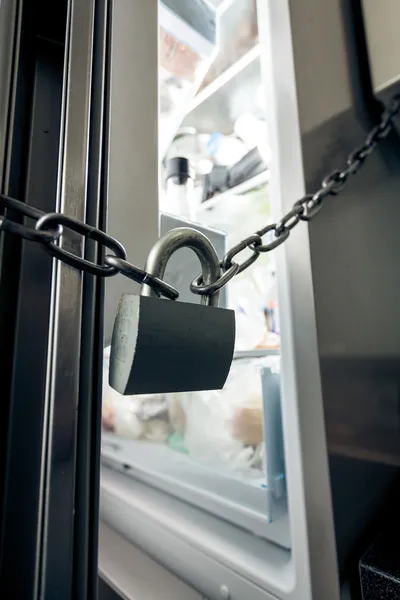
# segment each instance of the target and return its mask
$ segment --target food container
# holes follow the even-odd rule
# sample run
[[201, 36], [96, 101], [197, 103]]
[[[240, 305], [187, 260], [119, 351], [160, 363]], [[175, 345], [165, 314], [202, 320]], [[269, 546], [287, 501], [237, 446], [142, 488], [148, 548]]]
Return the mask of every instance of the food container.
[[160, 158], [164, 157], [193, 99], [217, 52], [217, 21], [215, 8], [209, 5], [206, 0], [163, 0], [159, 6], [159, 78], [160, 100], [160, 123], [159, 138]]

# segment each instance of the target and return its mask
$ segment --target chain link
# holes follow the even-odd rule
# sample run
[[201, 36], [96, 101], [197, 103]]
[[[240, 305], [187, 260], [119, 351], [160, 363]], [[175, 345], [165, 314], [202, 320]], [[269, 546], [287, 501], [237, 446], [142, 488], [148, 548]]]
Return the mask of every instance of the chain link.
[[[65, 230], [70, 230], [83, 236], [84, 240], [93, 240], [110, 250], [119, 258], [126, 259], [126, 252], [123, 246], [116, 240], [100, 230], [69, 216], [58, 213], [50, 213], [44, 215], [36, 222], [35, 229], [39, 232], [44, 232], [59, 226], [65, 227]], [[44, 245], [44, 250], [55, 258], [77, 269], [96, 276], [105, 277], [114, 276], [119, 272], [117, 268], [108, 264], [102, 265], [98, 265], [79, 256], [59, 246], [53, 241]]]
[[[0, 216], [0, 232], [5, 231], [24, 239], [40, 243], [47, 253], [59, 260], [83, 272], [102, 277], [108, 277], [120, 274], [140, 284], [148, 284], [158, 295], [174, 300], [179, 296], [177, 290], [165, 282], [128, 262], [125, 249], [118, 241], [100, 230], [60, 213], [46, 213], [17, 200], [0, 194], [0, 204], [7, 209], [6, 216]], [[366, 160], [376, 149], [379, 143], [389, 135], [400, 112], [400, 94], [396, 94], [390, 104], [382, 113], [380, 122], [369, 132], [364, 142], [350, 153], [344, 166], [329, 173], [322, 181], [321, 187], [313, 194], [308, 194], [295, 202], [291, 210], [277, 223], [269, 224], [232, 247], [221, 260], [221, 277], [212, 283], [204, 286], [201, 274], [192, 281], [190, 288], [193, 293], [201, 295], [214, 294], [227, 284], [231, 279], [251, 266], [261, 254], [274, 250], [288, 239], [292, 230], [302, 221], [309, 222], [321, 211], [325, 198], [340, 194], [348, 183], [351, 176], [357, 173]], [[103, 264], [97, 264], [70, 252], [63, 247], [62, 241], [65, 234], [64, 228], [82, 236], [84, 241], [91, 240], [114, 253], [105, 255]], [[37, 221], [33, 228], [13, 220], [14, 213], [23, 218], [29, 218]], [[240, 262], [236, 257], [246, 249], [252, 253]], [[269, 240], [263, 243], [264, 236], [269, 236]]]
[[[27, 240], [43, 243], [49, 243], [57, 241], [61, 236], [63, 232], [62, 226], [58, 225], [53, 229], [45, 231], [39, 231], [21, 224], [11, 219], [2, 216], [0, 219], [0, 231], [7, 231], [12, 234]], [[2, 194], [0, 197], [1, 202], [10, 212], [22, 217], [27, 217], [36, 221], [46, 214], [36, 208], [32, 207], [10, 197]]]
[[178, 299], [179, 295], [178, 291], [170, 285], [165, 282], [130, 263], [126, 260], [118, 257], [119, 256], [105, 255], [105, 263], [115, 269], [117, 273], [121, 274], [137, 283], [149, 285], [153, 289], [160, 295], [172, 300]]
[[[7, 209], [6, 217], [0, 215], [0, 231], [6, 231], [21, 238], [26, 240], [39, 242], [48, 254], [76, 269], [92, 275], [103, 277], [111, 277], [120, 273], [126, 277], [140, 284], [145, 283], [154, 289], [158, 295], [174, 300], [178, 298], [179, 294], [177, 290], [162, 280], [131, 264], [127, 261], [126, 251], [120, 242], [98, 229], [61, 213], [47, 213], [0, 193], [0, 205]], [[87, 260], [58, 245], [65, 234], [68, 230], [83, 236], [83, 240], [93, 240], [103, 247], [114, 253], [114, 255], [106, 255], [102, 265]], [[26, 217], [36, 221], [34, 228], [18, 223], [11, 219], [9, 213], [15, 213], [21, 217]]]
[[[310, 221], [322, 210], [324, 200], [330, 196], [335, 196], [341, 193], [348, 183], [350, 177], [357, 173], [366, 160], [376, 149], [380, 141], [384, 140], [394, 128], [393, 120], [400, 115], [400, 95], [395, 95], [392, 100], [389, 107], [382, 113], [380, 122], [368, 134], [363, 144], [356, 148], [348, 157], [345, 165], [340, 169], [336, 169], [330, 173], [322, 180], [321, 187], [313, 194], [308, 194], [294, 203], [293, 207], [279, 222], [271, 224], [256, 232], [254, 236], [250, 236], [232, 248], [224, 258], [221, 264], [224, 278], [224, 270], [230, 266], [232, 258], [245, 249], [249, 249], [252, 254], [240, 264], [236, 273], [240, 273], [256, 261], [260, 254], [274, 250], [288, 239], [292, 229], [296, 227], [300, 221]], [[191, 287], [192, 292], [198, 294], [210, 294], [221, 288], [220, 279], [207, 286], [202, 286], [201, 276], [193, 280], [196, 285]], [[263, 243], [262, 238], [267, 235], [273, 236], [269, 242]]]

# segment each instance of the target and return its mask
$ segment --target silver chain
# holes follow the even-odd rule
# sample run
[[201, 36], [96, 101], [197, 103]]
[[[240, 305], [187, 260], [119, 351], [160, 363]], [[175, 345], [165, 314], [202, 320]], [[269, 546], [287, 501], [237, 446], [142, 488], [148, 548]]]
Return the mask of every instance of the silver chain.
[[[120, 242], [98, 229], [60, 213], [45, 213], [18, 200], [0, 194], [0, 205], [7, 209], [7, 216], [0, 216], [0, 232], [5, 231], [24, 239], [40, 243], [47, 253], [59, 260], [86, 273], [101, 277], [108, 277], [121, 274], [138, 283], [150, 285], [158, 295], [174, 300], [179, 296], [178, 291], [167, 283], [127, 261], [126, 251]], [[207, 295], [214, 294], [222, 288], [236, 275], [250, 267], [262, 254], [274, 250], [288, 239], [291, 231], [299, 222], [312, 220], [323, 207], [323, 202], [327, 197], [339, 194], [347, 184], [350, 176], [355, 174], [377, 147], [379, 143], [389, 135], [394, 127], [394, 121], [400, 114], [400, 94], [394, 96], [390, 104], [382, 114], [380, 121], [368, 134], [363, 144], [356, 148], [348, 157], [346, 164], [340, 169], [336, 169], [324, 178], [320, 188], [313, 194], [308, 194], [294, 203], [293, 207], [279, 222], [268, 225], [241, 241], [229, 250], [221, 261], [221, 276], [214, 282], [204, 285], [201, 275], [192, 281], [191, 290], [194, 294]], [[84, 240], [92, 240], [98, 243], [104, 256], [102, 264], [97, 264], [63, 249], [58, 243], [64, 234], [66, 229], [83, 236]], [[241, 262], [234, 260], [237, 255], [247, 249], [251, 251], [251, 255]], [[25, 217], [36, 221], [34, 227], [28, 227], [21, 222]], [[272, 239], [264, 244], [263, 237], [272, 234]], [[114, 254], [105, 254], [106, 249]]]
[[[266, 226], [240, 242], [228, 251], [221, 261], [222, 276], [212, 284], [204, 285], [200, 276], [192, 281], [191, 290], [194, 294], [208, 295], [216, 292], [226, 285], [234, 276], [242, 272], [252, 265], [262, 254], [272, 251], [285, 242], [289, 237], [292, 229], [302, 221], [311, 221], [323, 207], [323, 202], [327, 197], [338, 195], [346, 186], [350, 177], [357, 173], [366, 160], [375, 150], [380, 142], [390, 134], [394, 127], [394, 121], [400, 114], [400, 94], [394, 96], [388, 108], [382, 113], [380, 122], [369, 133], [362, 144], [350, 153], [344, 166], [333, 171], [322, 180], [321, 187], [313, 194], [308, 194], [294, 203], [293, 207], [280, 221]], [[251, 251], [251, 255], [242, 262], [233, 261], [235, 257], [247, 248]], [[265, 244], [262, 238], [268, 234], [274, 238]]]

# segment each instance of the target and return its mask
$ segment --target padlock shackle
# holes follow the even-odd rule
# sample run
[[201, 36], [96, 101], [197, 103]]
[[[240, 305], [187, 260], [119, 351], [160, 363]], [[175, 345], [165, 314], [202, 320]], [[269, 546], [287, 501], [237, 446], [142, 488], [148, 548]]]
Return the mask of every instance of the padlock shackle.
[[[210, 240], [202, 233], [194, 229], [186, 227], [179, 227], [171, 230], [158, 240], [149, 253], [145, 268], [148, 273], [157, 277], [163, 279], [168, 261], [174, 252], [181, 248], [187, 247], [194, 251], [198, 258], [201, 264], [203, 283], [207, 285], [216, 281], [221, 276], [221, 270], [218, 256], [214, 247]], [[210, 306], [218, 306], [219, 292], [208, 296], [206, 295], [201, 297], [201, 303]], [[155, 297], [159, 296], [158, 292], [149, 286], [144, 284], [141, 289], [141, 295], [151, 297]]]

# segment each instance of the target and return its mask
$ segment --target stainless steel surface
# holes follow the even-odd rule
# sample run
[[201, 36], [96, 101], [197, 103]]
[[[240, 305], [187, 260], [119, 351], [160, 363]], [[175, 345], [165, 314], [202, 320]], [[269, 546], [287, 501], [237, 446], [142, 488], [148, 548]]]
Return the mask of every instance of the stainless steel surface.
[[[75, 487], [75, 460], [78, 398], [79, 390], [83, 277], [81, 273], [55, 260], [53, 267], [53, 282], [52, 307], [49, 325], [50, 335], [48, 354], [48, 377], [46, 393], [47, 408], [45, 418], [45, 436], [43, 462], [45, 470], [44, 483], [46, 492], [43, 510], [43, 535], [41, 541], [41, 562], [39, 592], [40, 596], [46, 597], [50, 594], [68, 600], [72, 597]], [[86, 200], [87, 192], [89, 127], [93, 38], [94, 0], [69, 0], [69, 23], [65, 56], [64, 102], [63, 113], [63, 134], [59, 158], [59, 193], [57, 209], [65, 214], [81, 220], [86, 219]], [[82, 238], [71, 238], [61, 240], [62, 248], [83, 254]]]
[[[106, 152], [108, 213], [108, 233], [123, 243], [131, 262], [140, 266], [144, 265], [151, 246], [158, 237], [158, 224], [159, 220], [158, 203], [159, 168], [158, 145], [158, 25], [157, 17], [158, 0], [135, 1], [129, 0], [119, 0], [111, 5], [110, 55], [109, 60], [110, 80], [108, 92], [109, 120], [106, 133], [108, 140]], [[106, 282], [105, 315], [105, 344], [109, 346], [116, 312], [121, 295], [126, 292], [139, 292], [140, 287], [120, 276]]]
[[[96, 277], [85, 277], [83, 287], [81, 348], [80, 395], [77, 430], [74, 527], [75, 531], [75, 560], [73, 600], [98, 600], [98, 557], [100, 450], [101, 436], [102, 382], [104, 303], [104, 280]], [[86, 222], [90, 225], [104, 230], [106, 222], [106, 201], [104, 185], [104, 126], [107, 116], [105, 101], [109, 84], [107, 66], [108, 48], [108, 24], [110, 5], [109, 0], [96, 0], [95, 9], [91, 104], [90, 117], [90, 152]], [[100, 244], [86, 244], [85, 257], [89, 260], [101, 263], [104, 257], [104, 250]]]
[[[184, 227], [171, 230], [158, 240], [151, 250], [147, 260], [145, 270], [151, 274], [162, 279], [169, 259], [174, 253], [181, 248], [190, 248], [197, 256], [201, 264], [202, 272], [202, 278], [205, 284], [212, 284], [220, 277], [221, 273], [219, 259], [213, 246], [209, 239], [202, 233], [194, 229]], [[201, 299], [201, 304], [209, 306], [218, 306], [219, 293], [217, 292], [210, 295], [204, 295]], [[142, 296], [157, 297], [156, 292], [149, 286], [143, 284], [141, 292]]]
[[11, 116], [10, 108], [13, 98], [13, 54], [17, 47], [16, 40], [18, 32], [18, 7], [20, 3], [18, 0], [3, 0], [0, 3], [0, 190], [4, 192], [7, 191], [4, 187], [5, 183], [3, 179], [5, 172], [6, 147], [8, 139], [8, 131], [11, 124], [8, 117]]
[[[36, 597], [39, 558], [38, 543], [42, 507], [40, 503], [42, 494], [41, 464], [44, 400], [46, 378], [51, 282], [51, 262], [35, 244], [22, 243], [12, 236], [3, 236], [1, 301], [2, 359], [2, 388], [4, 427], [1, 435], [6, 468], [2, 489], [2, 517], [0, 595], [7, 597], [11, 589], [14, 600]], [[40, 21], [32, 18], [33, 5], [21, 1], [19, 17], [21, 33], [17, 41], [15, 70], [14, 75], [15, 95], [10, 116], [6, 184], [10, 195], [24, 200], [31, 207], [46, 211], [54, 210], [59, 144], [60, 112], [63, 64], [63, 6], [51, 6], [49, 22], [53, 25], [53, 17], [57, 17], [61, 26], [59, 32], [50, 27], [49, 36], [45, 39], [36, 37]], [[29, 510], [26, 510], [26, 498], [29, 498]]]

